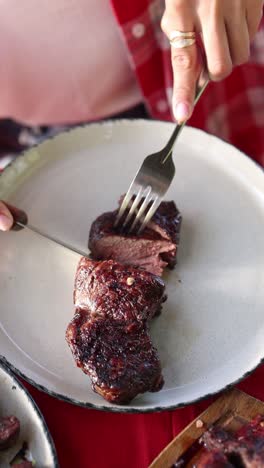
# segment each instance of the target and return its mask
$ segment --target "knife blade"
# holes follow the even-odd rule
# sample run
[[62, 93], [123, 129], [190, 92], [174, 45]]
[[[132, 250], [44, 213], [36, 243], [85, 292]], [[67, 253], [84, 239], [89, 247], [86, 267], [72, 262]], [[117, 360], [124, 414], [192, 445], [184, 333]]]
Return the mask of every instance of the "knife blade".
[[81, 250], [67, 243], [56, 237], [51, 235], [36, 227], [28, 223], [28, 218], [26, 213], [22, 210], [6, 202], [4, 202], [10, 211], [13, 217], [14, 222], [11, 230], [17, 230], [26, 229], [62, 247], [80, 256], [89, 257], [89, 253]]
[[90, 257], [89, 256], [88, 252], [85, 252], [69, 244], [64, 242], [59, 239], [44, 232], [34, 226], [27, 224], [25, 224], [20, 221], [15, 221], [14, 224], [21, 228], [24, 228], [60, 246], [65, 248], [70, 251], [81, 256], [88, 257]]

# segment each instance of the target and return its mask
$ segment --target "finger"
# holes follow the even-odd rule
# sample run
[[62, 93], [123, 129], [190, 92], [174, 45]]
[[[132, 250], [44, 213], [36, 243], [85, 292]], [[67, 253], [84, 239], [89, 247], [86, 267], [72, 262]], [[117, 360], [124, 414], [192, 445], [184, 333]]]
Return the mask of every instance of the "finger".
[[196, 85], [201, 68], [198, 58], [198, 52], [196, 44], [195, 44], [187, 48], [183, 49], [172, 50], [172, 63], [174, 80], [173, 93], [173, 110], [176, 121], [180, 123], [190, 118], [193, 110], [196, 86]]
[[249, 35], [250, 40], [252, 40], [257, 32], [260, 24], [263, 13], [263, 11], [264, 1], [256, 0], [251, 0], [250, 6], [249, 7], [246, 13], [246, 17]]
[[[175, 118], [179, 123], [186, 120], [191, 116], [193, 108], [197, 78], [198, 78], [201, 67], [198, 55], [197, 44], [192, 45], [184, 48], [177, 48], [171, 47], [171, 56], [174, 82], [173, 89], [173, 110]], [[192, 14], [190, 10], [186, 5], [186, 2], [179, 2], [179, 5], [172, 8], [170, 2], [167, 2], [167, 7], [162, 20], [162, 28], [166, 35], [170, 38], [172, 31], [195, 32], [195, 22], [192, 18]]]
[[9, 230], [12, 226], [13, 222], [13, 218], [10, 212], [3, 202], [0, 202], [0, 230], [5, 231]]
[[230, 53], [233, 66], [240, 65], [248, 61], [250, 52], [250, 44], [248, 28], [245, 16], [238, 18], [236, 22], [234, 17], [231, 21], [226, 22], [226, 29], [228, 38], [229, 46]]
[[205, 19], [201, 18], [201, 22], [204, 45], [206, 55], [208, 71], [211, 79], [215, 81], [221, 80], [230, 74], [232, 70], [232, 63], [224, 21], [219, 19], [220, 16], [216, 8], [213, 8], [215, 2], [212, 2], [212, 7]]

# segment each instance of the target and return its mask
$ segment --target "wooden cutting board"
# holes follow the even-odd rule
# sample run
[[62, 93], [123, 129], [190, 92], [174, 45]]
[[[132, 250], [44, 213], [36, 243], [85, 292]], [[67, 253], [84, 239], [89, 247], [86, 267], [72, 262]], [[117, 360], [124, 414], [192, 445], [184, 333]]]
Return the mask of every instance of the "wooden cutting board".
[[178, 460], [184, 460], [183, 464], [178, 464], [183, 468], [191, 468], [198, 459], [203, 449], [198, 442], [203, 433], [212, 425], [217, 425], [230, 431], [235, 431], [247, 423], [259, 414], [264, 415], [264, 403], [256, 399], [237, 389], [233, 389], [223, 394], [202, 413], [179, 434], [174, 439], [158, 456], [151, 464], [149, 468], [171, 468]]

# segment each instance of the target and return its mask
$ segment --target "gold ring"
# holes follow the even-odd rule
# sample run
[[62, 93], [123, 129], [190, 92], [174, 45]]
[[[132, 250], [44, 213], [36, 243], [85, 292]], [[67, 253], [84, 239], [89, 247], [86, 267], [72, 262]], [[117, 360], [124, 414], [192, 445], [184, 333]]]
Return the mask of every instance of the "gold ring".
[[171, 46], [178, 49], [188, 47], [194, 44], [196, 40], [196, 34], [193, 30], [193, 32], [184, 32], [176, 30], [170, 33], [169, 41], [170, 41]]

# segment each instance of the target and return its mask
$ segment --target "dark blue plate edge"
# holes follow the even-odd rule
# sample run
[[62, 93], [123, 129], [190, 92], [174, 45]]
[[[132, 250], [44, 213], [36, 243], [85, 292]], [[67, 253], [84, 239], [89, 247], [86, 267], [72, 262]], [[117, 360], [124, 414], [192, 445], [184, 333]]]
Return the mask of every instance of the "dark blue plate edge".
[[[235, 386], [251, 375], [254, 371], [264, 363], [264, 356], [255, 367], [248, 371], [239, 378], [216, 391], [204, 395], [188, 402], [182, 402], [175, 405], [165, 406], [167, 407], [156, 406], [152, 408], [131, 408], [128, 406], [119, 406], [107, 407], [103, 405], [97, 405], [90, 403], [77, 400], [51, 390], [37, 383], [32, 379], [28, 377], [7, 360], [4, 356], [0, 355], [0, 363], [2, 363], [14, 373], [40, 391], [64, 402], [88, 409], [92, 409], [112, 413], [142, 414], [145, 414], [158, 412], [171, 411], [201, 402], [205, 400], [232, 389]], [[45, 423], [43, 416], [41, 418]], [[36, 404], [33, 399], [34, 405]], [[26, 389], [24, 390], [28, 393]]]

